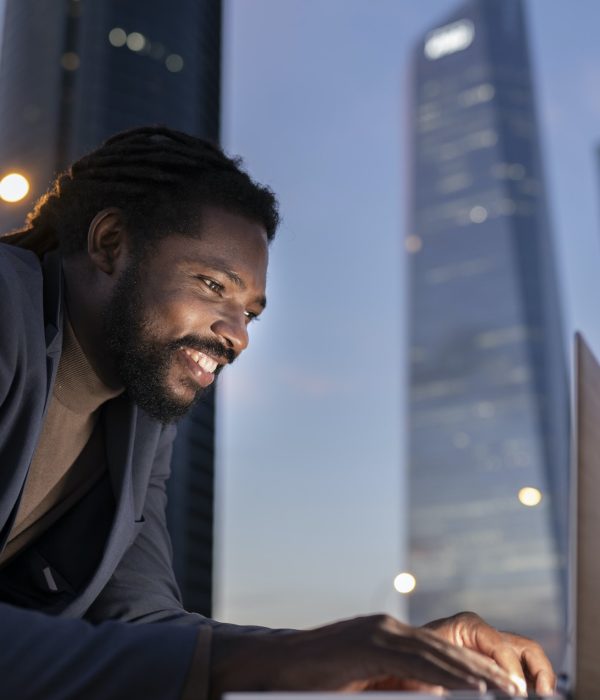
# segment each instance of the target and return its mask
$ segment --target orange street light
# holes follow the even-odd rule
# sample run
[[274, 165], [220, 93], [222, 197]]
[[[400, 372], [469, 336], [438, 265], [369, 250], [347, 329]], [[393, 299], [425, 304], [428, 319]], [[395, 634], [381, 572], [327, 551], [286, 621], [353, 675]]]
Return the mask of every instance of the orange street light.
[[6, 175], [0, 180], [0, 198], [6, 202], [14, 203], [20, 201], [28, 194], [30, 187], [29, 183], [26, 177], [19, 173], [14, 172]]

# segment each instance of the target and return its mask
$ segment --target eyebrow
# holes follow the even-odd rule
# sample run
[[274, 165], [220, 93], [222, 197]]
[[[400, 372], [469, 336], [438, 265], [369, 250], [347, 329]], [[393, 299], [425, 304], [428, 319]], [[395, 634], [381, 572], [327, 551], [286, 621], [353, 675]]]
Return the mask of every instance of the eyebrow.
[[[211, 269], [222, 273], [234, 284], [239, 288], [243, 290], [247, 289], [247, 286], [240, 276], [229, 268], [225, 262], [219, 258], [211, 257], [193, 258], [195, 257], [187, 257], [183, 259], [185, 263], [193, 265], [202, 265], [207, 266]], [[263, 311], [266, 308], [267, 302], [265, 295], [256, 299], [256, 303], [260, 305]]]

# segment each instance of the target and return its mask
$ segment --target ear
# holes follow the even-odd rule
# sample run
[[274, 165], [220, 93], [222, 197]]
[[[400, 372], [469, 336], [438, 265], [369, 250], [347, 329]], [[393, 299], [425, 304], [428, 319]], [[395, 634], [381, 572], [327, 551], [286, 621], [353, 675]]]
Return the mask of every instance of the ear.
[[94, 265], [108, 275], [112, 275], [119, 267], [119, 263], [128, 254], [127, 235], [124, 224], [122, 211], [117, 208], [107, 208], [97, 213], [90, 225], [87, 237], [87, 252]]

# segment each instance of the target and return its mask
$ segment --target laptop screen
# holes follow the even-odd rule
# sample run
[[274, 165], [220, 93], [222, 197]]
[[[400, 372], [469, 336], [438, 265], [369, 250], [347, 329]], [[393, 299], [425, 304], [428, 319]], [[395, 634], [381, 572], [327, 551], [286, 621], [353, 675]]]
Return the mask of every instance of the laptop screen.
[[573, 492], [576, 501], [572, 504], [575, 524], [571, 536], [572, 559], [570, 563], [571, 583], [571, 619], [574, 623], [571, 651], [571, 668], [574, 672], [574, 692], [576, 700], [591, 700], [597, 698], [600, 686], [600, 365], [582, 336], [577, 334], [575, 342], [575, 462]]

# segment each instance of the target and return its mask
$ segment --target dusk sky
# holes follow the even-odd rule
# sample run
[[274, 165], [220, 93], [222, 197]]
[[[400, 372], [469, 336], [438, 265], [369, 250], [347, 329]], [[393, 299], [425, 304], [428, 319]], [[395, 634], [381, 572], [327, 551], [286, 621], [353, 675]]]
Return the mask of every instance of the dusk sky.
[[[267, 312], [252, 329], [252, 343], [244, 357], [223, 375], [219, 399], [216, 618], [278, 626], [307, 626], [335, 618], [382, 609], [402, 615], [402, 602], [391, 586], [394, 575], [405, 568], [404, 516], [406, 305], [403, 238], [407, 233], [409, 59], [419, 35], [439, 23], [460, 4], [451, 0], [225, 0], [223, 145], [231, 153], [242, 155], [251, 174], [277, 191], [284, 221], [272, 250]], [[600, 327], [596, 312], [600, 289], [600, 185], [596, 149], [600, 142], [600, 5], [594, 0], [530, 0], [526, 2], [545, 168], [565, 320], [565, 354], [574, 328], [581, 329], [600, 353]]]

